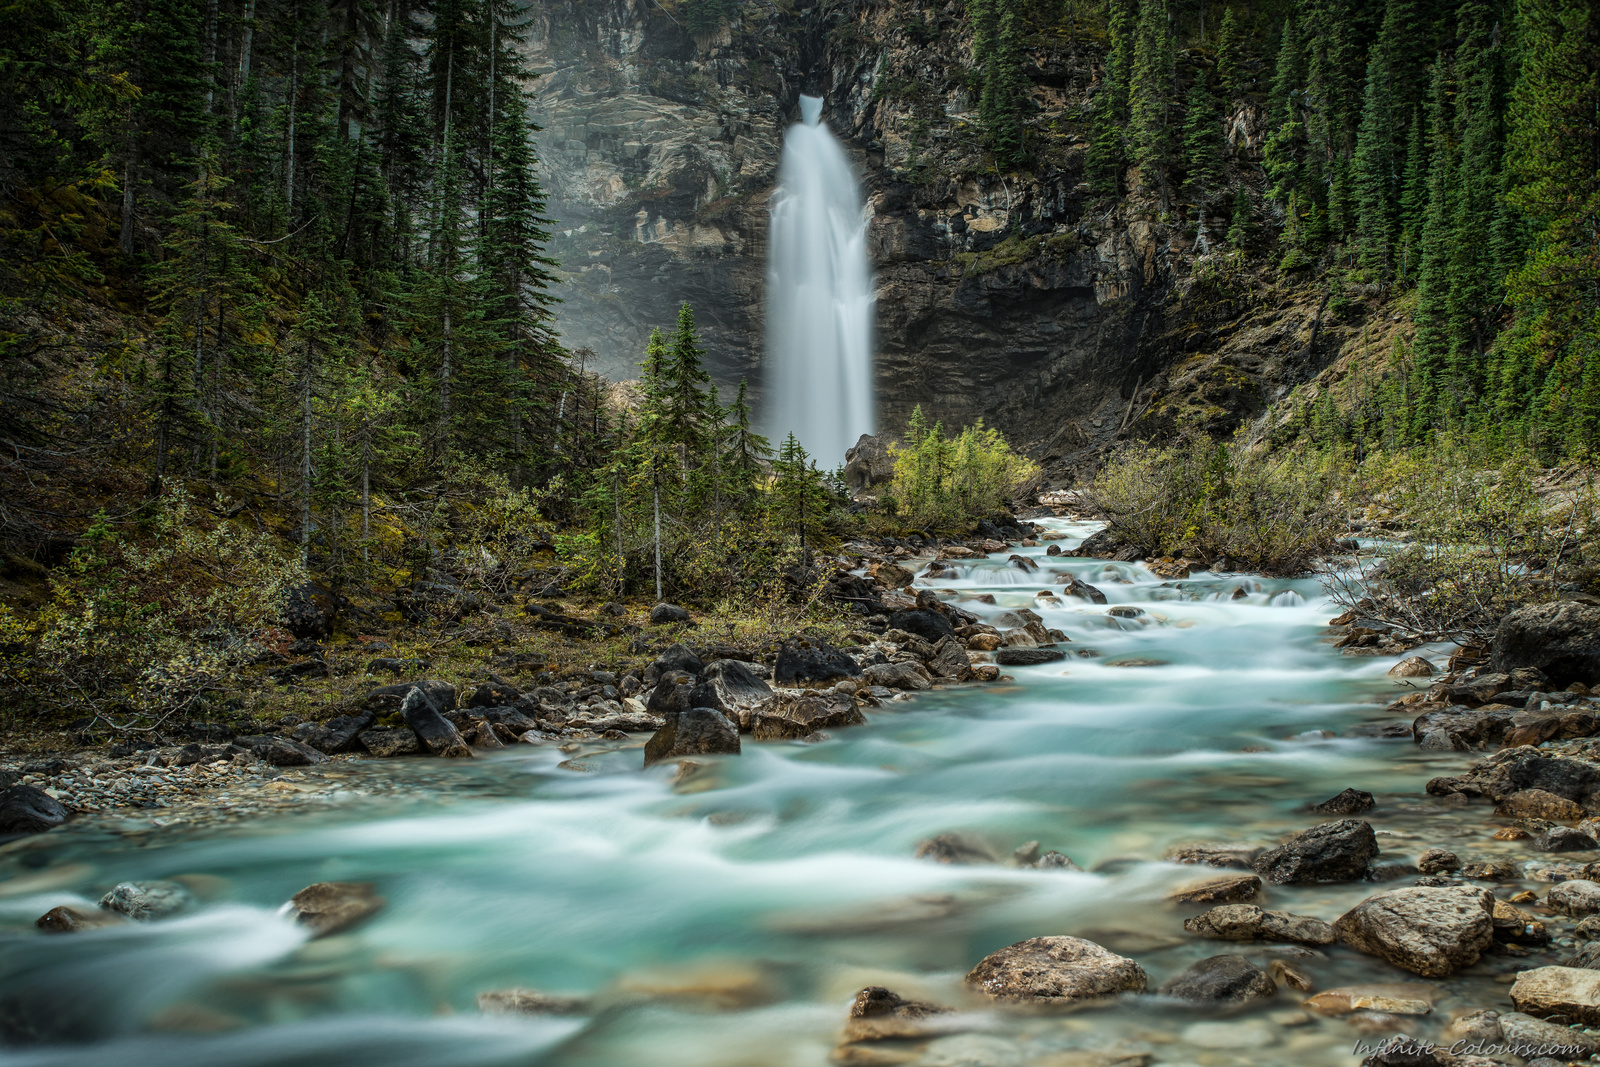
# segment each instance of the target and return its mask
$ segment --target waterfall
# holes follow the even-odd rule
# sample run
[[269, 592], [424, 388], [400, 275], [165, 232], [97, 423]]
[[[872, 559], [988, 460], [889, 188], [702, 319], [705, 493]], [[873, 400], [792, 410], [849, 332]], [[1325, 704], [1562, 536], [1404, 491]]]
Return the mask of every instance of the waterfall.
[[802, 122], [786, 131], [777, 189], [772, 198], [767, 293], [764, 423], [776, 447], [791, 430], [822, 468], [843, 464], [844, 454], [860, 434], [875, 432], [872, 335], [874, 308], [873, 282], [865, 249], [866, 221], [859, 185], [841, 146], [820, 119], [822, 99], [801, 96]]

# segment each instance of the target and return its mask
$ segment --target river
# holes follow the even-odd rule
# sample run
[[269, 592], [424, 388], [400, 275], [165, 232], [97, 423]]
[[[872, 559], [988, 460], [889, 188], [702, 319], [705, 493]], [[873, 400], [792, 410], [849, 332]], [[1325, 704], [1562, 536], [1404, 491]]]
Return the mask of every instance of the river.
[[[1389, 657], [1344, 657], [1326, 641], [1330, 607], [1316, 582], [1205, 574], [1163, 583], [1139, 565], [1044, 557], [1044, 547], [1018, 550], [1044, 566], [1027, 575], [997, 558], [974, 563], [959, 580], [930, 582], [984, 617], [1028, 605], [1071, 637], [1065, 662], [1008, 670], [1015, 683], [936, 690], [868, 712], [869, 723], [816, 743], [755, 743], [677, 784], [670, 764], [640, 773], [640, 740], [596, 748], [590, 774], [556, 767], [571, 754], [524, 745], [479, 761], [361, 761], [333, 765], [337, 802], [271, 817], [198, 825], [87, 818], [0, 851], [0, 1027], [36, 1038], [0, 1051], [6, 1066], [253, 1067], [257, 1065], [781, 1067], [826, 1064], [853, 993], [866, 984], [974, 1010], [960, 977], [986, 953], [1031, 935], [1080, 934], [1139, 960], [1155, 985], [1202, 956], [1241, 950], [1259, 962], [1286, 953], [1321, 986], [1410, 976], [1341, 948], [1317, 953], [1198, 940], [1180, 922], [1203, 909], [1163, 903], [1172, 888], [1212, 872], [1159, 861], [1169, 845], [1192, 840], [1264, 844], [1322, 820], [1303, 809], [1350, 786], [1375, 792], [1382, 861], [1412, 861], [1429, 844], [1452, 845], [1420, 786], [1461, 759], [1349, 734], [1398, 692]], [[1286, 990], [1263, 1009], [1227, 1017], [1152, 998], [1058, 1016], [975, 1010], [969, 1031], [937, 1039], [914, 1061], [931, 1067], [1115, 1063], [1224, 1064], [1347, 1064], [1357, 1031], [1343, 1021], [1299, 1014], [1300, 995]], [[42, 935], [32, 921], [55, 904], [89, 906], [117, 881], [178, 877], [205, 902], [183, 917], [71, 935]], [[310, 942], [276, 911], [301, 886], [327, 880], [371, 880], [389, 903], [375, 919], [348, 933]], [[1028, 840], [1068, 855], [1084, 872], [938, 864], [912, 858], [919, 841], [952, 830], [985, 842], [1001, 857]], [[582, 1017], [481, 1016], [477, 994], [516, 986], [596, 997]], [[1371, 884], [1271, 888], [1262, 904], [1330, 920], [1375, 889]], [[1069, 571], [1146, 614], [1120, 619], [1081, 599], [1037, 607], [1052, 570]], [[1494, 978], [1483, 967], [1438, 987], [1463, 1006], [1481, 1006]], [[380, 778], [417, 786], [387, 793], [365, 787]], [[1056, 521], [1075, 540], [1096, 527]]]

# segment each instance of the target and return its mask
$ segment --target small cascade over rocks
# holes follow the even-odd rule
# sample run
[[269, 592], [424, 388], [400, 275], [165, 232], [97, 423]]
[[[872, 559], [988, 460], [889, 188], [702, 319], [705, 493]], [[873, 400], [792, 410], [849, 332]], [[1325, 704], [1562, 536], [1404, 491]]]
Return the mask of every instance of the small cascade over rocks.
[[823, 467], [837, 465], [860, 435], [875, 432], [872, 329], [876, 302], [865, 246], [866, 224], [859, 184], [841, 145], [821, 120], [822, 99], [801, 96], [802, 121], [786, 132], [778, 186], [773, 198], [767, 281], [767, 360], [764, 421], [775, 444], [791, 431]]

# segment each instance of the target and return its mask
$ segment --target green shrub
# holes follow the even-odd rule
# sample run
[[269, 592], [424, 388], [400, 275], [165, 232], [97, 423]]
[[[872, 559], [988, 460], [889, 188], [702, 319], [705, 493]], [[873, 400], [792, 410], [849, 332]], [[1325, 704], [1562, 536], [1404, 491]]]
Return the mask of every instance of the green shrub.
[[1153, 555], [1180, 556], [1209, 561], [1225, 556], [1234, 565], [1273, 574], [1295, 574], [1306, 570], [1319, 558], [1329, 554], [1345, 528], [1343, 509], [1338, 500], [1339, 468], [1332, 460], [1270, 455], [1239, 442], [1225, 444], [1194, 437], [1167, 448], [1133, 445], [1116, 454], [1087, 492], [1087, 502], [1107, 523], [1112, 536]]
[[1541, 495], [1535, 482], [1540, 473], [1530, 454], [1518, 452], [1497, 467], [1482, 467], [1482, 454], [1460, 444], [1442, 444], [1432, 448], [1369, 457], [1351, 483], [1350, 498], [1380, 525], [1402, 531], [1403, 544], [1351, 568], [1332, 571], [1323, 579], [1335, 601], [1414, 635], [1487, 642], [1501, 617], [1522, 605], [1561, 598], [1584, 580], [1595, 558], [1596, 503], [1593, 484], [1581, 478], [1562, 492]]
[[983, 427], [982, 421], [963, 429], [955, 438], [947, 438], [940, 423], [929, 426], [918, 405], [907, 428], [905, 445], [892, 447], [895, 462], [894, 477], [885, 495], [885, 504], [905, 524], [932, 530], [965, 530], [980, 520], [1005, 510], [1021, 486], [1038, 472], [1037, 465], [1013, 452], [999, 431]]

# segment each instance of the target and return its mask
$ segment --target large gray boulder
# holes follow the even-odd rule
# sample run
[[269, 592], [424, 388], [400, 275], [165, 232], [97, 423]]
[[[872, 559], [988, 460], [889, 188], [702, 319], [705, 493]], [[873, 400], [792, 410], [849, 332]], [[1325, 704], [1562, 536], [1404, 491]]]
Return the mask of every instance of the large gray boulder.
[[825, 729], [865, 724], [865, 718], [848, 695], [829, 700], [819, 695], [807, 694], [798, 697], [788, 696], [775, 697], [750, 717], [752, 737], [757, 740], [780, 740], [804, 738]]
[[1581, 803], [1590, 795], [1600, 790], [1600, 768], [1583, 761], [1544, 754], [1535, 748], [1524, 746], [1497, 751], [1482, 760], [1461, 775], [1431, 779], [1425, 788], [1429, 794], [1441, 796], [1457, 792], [1470, 796], [1482, 796], [1498, 802], [1518, 792], [1537, 789]]
[[849, 655], [820, 638], [807, 636], [786, 640], [779, 649], [774, 668], [774, 681], [781, 685], [809, 682], [827, 682], [856, 677], [861, 674], [861, 668]]
[[1600, 606], [1571, 601], [1527, 606], [1512, 612], [1500, 620], [1490, 647], [1491, 670], [1508, 673], [1518, 668], [1531, 667], [1544, 671], [1553, 689], [1562, 689], [1574, 682], [1589, 684], [1600, 682]]
[[45, 792], [30, 785], [15, 785], [0, 794], [0, 836], [39, 833], [60, 825], [67, 819], [68, 811], [60, 802]]
[[372, 727], [376, 716], [368, 709], [354, 715], [341, 715], [323, 722], [302, 724], [294, 729], [291, 737], [295, 740], [325, 754], [332, 754], [356, 751], [360, 746], [358, 739], [361, 732]]
[[1275, 884], [1296, 884], [1360, 880], [1367, 876], [1371, 860], [1380, 852], [1371, 825], [1363, 820], [1345, 819], [1316, 826], [1295, 835], [1283, 844], [1261, 854], [1252, 864], [1256, 872]]
[[711, 707], [723, 712], [743, 729], [749, 729], [752, 715], [773, 698], [773, 691], [764, 680], [756, 676], [743, 661], [722, 658], [709, 664], [702, 673], [702, 679], [689, 696], [689, 707]]
[[740, 753], [739, 729], [723, 713], [712, 708], [691, 708], [666, 714], [664, 725], [646, 742], [643, 767], [647, 767], [664, 760], [689, 756]]
[[1063, 936], [1046, 936], [1027, 939], [992, 953], [977, 964], [966, 977], [966, 983], [998, 1001], [1044, 1006], [1054, 1006], [1111, 997], [1124, 992], [1143, 992], [1147, 985], [1147, 975], [1138, 963], [1085, 939]]
[[1329, 924], [1313, 917], [1296, 915], [1282, 911], [1267, 910], [1253, 904], [1228, 904], [1215, 907], [1184, 922], [1185, 930], [1203, 937], [1239, 941], [1265, 940], [1294, 942], [1317, 945], [1333, 944], [1335, 938], [1334, 929]]
[[1273, 979], [1242, 955], [1224, 954], [1200, 960], [1167, 981], [1158, 989], [1161, 995], [1198, 1003], [1239, 1005], [1249, 1001], [1268, 998], [1276, 995], [1277, 987]]
[[400, 708], [401, 715], [425, 747], [435, 755], [443, 757], [472, 757], [471, 750], [452, 723], [444, 717], [428, 696], [422, 687], [415, 685], [402, 701]]
[[318, 750], [298, 741], [274, 735], [254, 735], [236, 739], [232, 745], [249, 753], [259, 759], [274, 766], [285, 767], [311, 765], [326, 761], [327, 756]]
[[853, 490], [860, 490], [892, 481], [894, 472], [894, 458], [886, 439], [863, 433], [854, 446], [845, 451], [844, 478], [848, 487]]
[[413, 688], [420, 688], [435, 707], [443, 712], [454, 709], [458, 700], [458, 688], [449, 682], [435, 679], [425, 679], [417, 681], [401, 683], [379, 687], [369, 691], [364, 706], [380, 718], [400, 710], [402, 703]]
[[1476, 962], [1493, 940], [1493, 894], [1486, 889], [1463, 886], [1455, 887], [1408, 887], [1379, 894], [1358, 904], [1333, 924], [1339, 941], [1424, 977], [1442, 978]]

